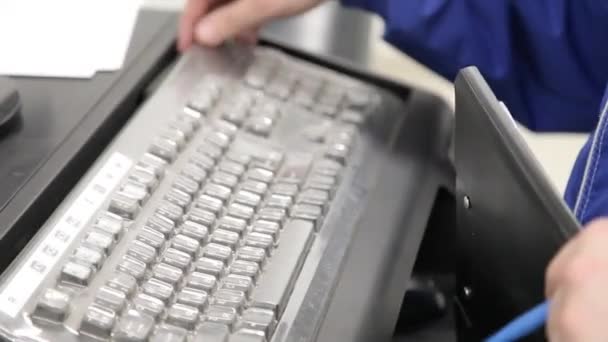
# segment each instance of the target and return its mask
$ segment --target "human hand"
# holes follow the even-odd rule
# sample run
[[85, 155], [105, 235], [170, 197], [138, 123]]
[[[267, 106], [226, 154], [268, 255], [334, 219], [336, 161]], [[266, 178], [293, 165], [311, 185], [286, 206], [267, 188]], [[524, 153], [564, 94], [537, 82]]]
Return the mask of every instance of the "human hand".
[[228, 39], [237, 38], [251, 42], [256, 40], [259, 27], [273, 18], [283, 17], [297, 14], [306, 11], [321, 2], [323, 0], [188, 0], [180, 21], [178, 45], [179, 50], [183, 51], [191, 46], [194, 41], [204, 45], [215, 46]]
[[599, 219], [592, 222], [582, 231], [564, 246], [548, 267], [546, 278], [546, 295], [551, 301], [547, 326], [547, 335], [552, 342], [583, 341], [587, 342], [608, 341], [608, 219]]

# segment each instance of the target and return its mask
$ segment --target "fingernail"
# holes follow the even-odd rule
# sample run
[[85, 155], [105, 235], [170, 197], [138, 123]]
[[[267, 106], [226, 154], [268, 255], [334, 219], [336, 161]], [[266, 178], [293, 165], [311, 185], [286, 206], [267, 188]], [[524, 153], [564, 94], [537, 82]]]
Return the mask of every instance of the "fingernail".
[[201, 22], [197, 24], [196, 31], [196, 37], [199, 42], [204, 44], [213, 45], [217, 45], [219, 42], [218, 35], [215, 29], [210, 25], [205, 22]]

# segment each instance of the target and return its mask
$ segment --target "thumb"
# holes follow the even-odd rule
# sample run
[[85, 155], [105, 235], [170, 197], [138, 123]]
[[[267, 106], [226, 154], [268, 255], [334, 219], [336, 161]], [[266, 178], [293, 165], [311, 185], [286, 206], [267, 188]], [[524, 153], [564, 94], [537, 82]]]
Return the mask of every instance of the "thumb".
[[[236, 0], [218, 8], [199, 20], [195, 29], [195, 37], [198, 42], [204, 45], [216, 46], [226, 40], [235, 37], [240, 33], [254, 28], [259, 26], [272, 17], [272, 8], [265, 8], [259, 5], [260, 2], [251, 0]], [[261, 3], [265, 5], [269, 1], [262, 1]]]

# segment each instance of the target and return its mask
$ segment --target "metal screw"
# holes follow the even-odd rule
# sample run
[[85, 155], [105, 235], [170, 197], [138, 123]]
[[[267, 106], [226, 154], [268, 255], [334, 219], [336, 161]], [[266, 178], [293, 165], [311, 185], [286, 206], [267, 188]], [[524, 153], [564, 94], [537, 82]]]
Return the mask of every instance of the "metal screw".
[[464, 201], [464, 205], [465, 209], [470, 209], [471, 205], [470, 199], [469, 197], [465, 195], [463, 201]]

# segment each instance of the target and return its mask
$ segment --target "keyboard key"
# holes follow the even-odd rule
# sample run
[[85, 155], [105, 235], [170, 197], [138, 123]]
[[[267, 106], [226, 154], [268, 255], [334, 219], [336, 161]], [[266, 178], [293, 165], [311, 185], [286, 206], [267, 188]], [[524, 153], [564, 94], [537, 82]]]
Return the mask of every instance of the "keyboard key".
[[297, 219], [306, 220], [310, 221], [315, 225], [316, 229], [320, 229], [320, 223], [322, 216], [323, 210], [320, 206], [308, 204], [297, 204], [292, 207], [291, 217]]
[[230, 274], [224, 278], [222, 285], [222, 289], [234, 290], [243, 292], [245, 295], [249, 295], [253, 287], [253, 282], [251, 277], [244, 276], [236, 274]]
[[228, 230], [236, 233], [240, 235], [245, 231], [247, 223], [246, 221], [242, 219], [229, 216], [223, 216], [218, 223], [218, 229]]
[[249, 191], [243, 190], [239, 190], [236, 194], [234, 198], [234, 202], [237, 203], [246, 205], [251, 207], [256, 208], [258, 207], [261, 201], [261, 196], [255, 193]]
[[274, 312], [270, 310], [255, 308], [249, 308], [244, 311], [240, 319], [237, 323], [235, 329], [236, 330], [246, 329], [255, 330], [263, 332], [265, 336], [269, 338], [272, 336], [275, 324]]
[[239, 241], [239, 234], [235, 232], [222, 229], [217, 229], [211, 236], [210, 241], [215, 243], [224, 245], [233, 249], [234, 249]]
[[223, 160], [218, 166], [218, 170], [224, 172], [235, 175], [235, 176], [240, 177], [245, 171], [245, 167], [241, 164], [237, 162], [228, 160]]
[[136, 240], [144, 243], [156, 249], [157, 251], [161, 249], [165, 242], [165, 238], [163, 234], [155, 230], [148, 227], [143, 227], [139, 234], [137, 235]]
[[354, 87], [346, 91], [346, 97], [348, 105], [352, 108], [365, 108], [370, 105], [373, 99], [372, 93], [368, 90], [360, 88]]
[[261, 267], [263, 266], [266, 258], [266, 253], [264, 249], [255, 247], [248, 246], [240, 247], [237, 253], [236, 259], [239, 260], [249, 261], [257, 263]]
[[246, 179], [250, 180], [261, 181], [259, 182], [269, 183], [273, 180], [274, 176], [273, 172], [266, 169], [260, 168], [253, 168], [248, 171], [246, 175]]
[[203, 256], [209, 258], [220, 261], [225, 264], [227, 264], [230, 262], [232, 255], [232, 248], [224, 245], [212, 242], [206, 245], [203, 249]]
[[230, 336], [229, 342], [267, 342], [263, 332], [255, 330], [246, 329], [242, 329]]
[[179, 222], [184, 213], [182, 208], [168, 201], [164, 200], [158, 205], [156, 210], [156, 214], [163, 216], [169, 219], [175, 223]]
[[280, 230], [280, 225], [276, 222], [272, 221], [260, 220], [253, 221], [252, 228], [252, 232], [259, 233], [271, 236], [274, 242], [277, 243], [278, 237]]
[[192, 196], [191, 196], [185, 192], [182, 191], [175, 187], [172, 187], [166, 195], [165, 193], [164, 199], [169, 202], [179, 206], [183, 209], [184, 209], [189, 205], [192, 200]]
[[199, 310], [197, 308], [183, 304], [177, 303], [171, 306], [168, 311], [167, 318], [167, 322], [176, 326], [178, 326], [188, 330], [192, 330], [197, 322], [199, 314]]
[[145, 342], [152, 332], [154, 325], [154, 319], [146, 314], [143, 314], [135, 310], [129, 310], [126, 314], [121, 317], [118, 323], [117, 328], [114, 333], [114, 341], [119, 342]]
[[158, 184], [158, 180], [153, 170], [149, 170], [149, 169], [136, 166], [128, 175], [128, 179], [133, 181], [138, 184], [141, 184], [145, 186], [148, 192], [153, 192], [155, 188], [156, 188]]
[[228, 342], [228, 338], [230, 333], [229, 328], [227, 325], [219, 323], [207, 322], [203, 322], [197, 329], [194, 336], [192, 342]]
[[154, 247], [150, 246], [145, 243], [138, 240], [134, 240], [130, 245], [129, 249], [127, 250], [127, 254], [138, 260], [142, 261], [146, 264], [151, 264], [155, 260], [156, 256], [156, 250]]
[[267, 68], [261, 67], [255, 64], [253, 64], [248, 70], [246, 74], [244, 79], [246, 84], [251, 87], [259, 89], [265, 88], [270, 78], [270, 74]]
[[113, 247], [114, 240], [112, 236], [97, 230], [93, 230], [87, 234], [84, 240], [84, 244], [101, 251], [107, 255]]
[[309, 204], [324, 207], [329, 203], [329, 192], [324, 190], [314, 189], [304, 189], [298, 196], [295, 203], [302, 204]]
[[197, 92], [195, 96], [191, 98], [186, 107], [188, 110], [193, 111], [201, 116], [205, 116], [212, 108], [214, 103], [213, 96], [207, 93], [203, 92]]
[[287, 213], [285, 209], [279, 208], [267, 207], [263, 207], [265, 208], [260, 209], [258, 213], [257, 218], [262, 220], [274, 222], [279, 223], [277, 224], [282, 225], [287, 216]]
[[61, 274], [61, 281], [66, 283], [73, 284], [81, 286], [87, 286], [89, 283], [93, 275], [93, 271], [91, 267], [87, 265], [83, 265], [72, 261], [66, 263], [62, 269]]
[[180, 171], [181, 174], [187, 177], [200, 184], [201, 183], [207, 178], [207, 172], [202, 168], [198, 166], [193, 163], [189, 163], [185, 165], [184, 165]]
[[136, 310], [143, 314], [148, 315], [154, 319], [158, 319], [165, 309], [165, 305], [162, 300], [153, 296], [143, 293], [138, 293], [133, 300], [133, 305]]
[[227, 307], [232, 308], [239, 312], [245, 303], [245, 293], [241, 291], [234, 290], [222, 288], [222, 289], [217, 290], [213, 298], [213, 305], [219, 305], [223, 307]]
[[277, 182], [282, 183], [299, 185], [303, 182], [307, 175], [309, 171], [312, 160], [310, 155], [301, 154], [292, 157], [288, 159], [284, 166], [280, 171], [277, 176]]
[[63, 322], [69, 313], [70, 311], [70, 303], [71, 297], [66, 293], [54, 288], [49, 288], [44, 290], [37, 304], [33, 315], [35, 318], [53, 322]]
[[284, 153], [274, 150], [260, 150], [259, 153], [256, 153], [252, 162], [251, 165], [252, 168], [260, 168], [268, 171], [275, 172], [280, 168], [284, 161], [285, 157]]
[[103, 286], [98, 289], [95, 299], [95, 302], [99, 307], [110, 310], [117, 313], [121, 312], [125, 306], [126, 302], [126, 295], [125, 293], [107, 286]]
[[186, 270], [190, 264], [192, 260], [190, 255], [182, 251], [178, 250], [174, 248], [168, 248], [164, 253], [162, 260], [165, 263], [176, 267], [182, 270]]
[[194, 239], [200, 243], [206, 242], [208, 235], [208, 229], [204, 225], [187, 220], [182, 224], [180, 234], [187, 236]]
[[159, 263], [154, 267], [153, 272], [153, 276], [154, 278], [169, 284], [172, 286], [176, 286], [182, 279], [183, 275], [184, 274], [182, 270], [176, 267], [163, 263]]
[[252, 157], [248, 154], [240, 151], [235, 150], [231, 150], [226, 153], [225, 158], [230, 161], [237, 163], [244, 167], [247, 167], [250, 162], [252, 161]]
[[230, 269], [230, 273], [249, 277], [256, 280], [260, 271], [258, 264], [254, 262], [242, 260], [235, 260], [231, 265]]
[[[202, 207], [200, 208], [193, 208], [188, 212], [187, 216], [187, 220], [191, 221], [197, 224], [204, 226], [208, 229], [213, 226], [216, 219], [216, 214], [212, 211], [207, 210]], [[211, 199], [206, 197], [196, 203], [216, 211], [215, 204], [212, 204], [215, 199]]]
[[173, 185], [173, 187], [187, 194], [191, 195], [191, 196], [197, 192], [199, 188], [199, 184], [193, 180], [183, 175], [178, 175], [175, 179]]
[[209, 306], [206, 312], [206, 321], [210, 322], [223, 324], [229, 326], [227, 327], [232, 327], [236, 318], [237, 313], [235, 309], [233, 308], [216, 305], [209, 305]]
[[207, 155], [199, 153], [196, 153], [191, 157], [190, 162], [202, 169], [210, 173], [215, 166], [215, 160]]
[[206, 291], [208, 293], [212, 293], [216, 286], [217, 280], [215, 276], [209, 274], [197, 272], [192, 272], [188, 278], [187, 286], [192, 288]]
[[[197, 201], [196, 204], [197, 207], [205, 210], [214, 214], [214, 218], [220, 213], [223, 207], [223, 204], [222, 200], [217, 198], [206, 195], [201, 195]], [[205, 223], [199, 222], [197, 222], [203, 224]]]
[[281, 195], [275, 194], [271, 194], [266, 201], [266, 205], [269, 207], [273, 207], [288, 210], [292, 204], [292, 197], [288, 196]]
[[348, 110], [346, 110], [340, 114], [339, 119], [340, 120], [347, 123], [358, 125], [362, 125], [365, 121], [366, 117], [361, 113], [357, 111], [346, 109]]
[[104, 260], [104, 256], [102, 252], [96, 249], [89, 248], [85, 246], [80, 246], [73, 252], [72, 258], [75, 262], [86, 265], [90, 265], [95, 269], [99, 269], [102, 264]]
[[249, 222], [253, 216], [255, 211], [254, 208], [244, 205], [236, 203], [231, 203], [228, 207], [227, 211], [228, 215], [245, 220], [245, 221]]
[[225, 134], [231, 137], [232, 137], [237, 133], [238, 129], [239, 128], [235, 125], [226, 120], [220, 119], [219, 119], [215, 121], [213, 125], [216, 130]]
[[249, 118], [245, 124], [246, 130], [249, 132], [262, 137], [268, 137], [272, 130], [274, 122], [271, 118], [265, 116], [257, 115]]
[[287, 223], [283, 232], [281, 241], [273, 256], [273, 262], [268, 264], [265, 270], [260, 277], [258, 284], [251, 294], [252, 299], [251, 306], [263, 309], [272, 310], [276, 316], [280, 318], [299, 272], [308, 252], [313, 237], [314, 229], [312, 222], [303, 220], [294, 220]]
[[232, 174], [226, 172], [220, 171], [216, 171], [211, 177], [211, 181], [216, 184], [222, 185], [231, 189], [232, 189], [237, 185], [239, 180], [238, 177]]
[[129, 220], [133, 220], [139, 212], [139, 201], [120, 193], [115, 193], [117, 194], [112, 195], [108, 209], [112, 213], [122, 217]]
[[221, 148], [212, 144], [203, 144], [197, 148], [197, 152], [198, 152], [211, 158], [215, 161], [216, 161], [222, 156], [223, 152]]
[[136, 287], [137, 281], [134, 277], [129, 274], [120, 272], [115, 272], [108, 280], [106, 284], [109, 287], [123, 292], [126, 296], [130, 296], [134, 291]]
[[146, 168], [152, 170], [154, 174], [158, 177], [162, 177], [167, 166], [167, 162], [163, 159], [153, 154], [148, 153], [144, 153], [144, 154], [138, 162], [138, 166]]
[[169, 127], [166, 129], [161, 133], [160, 132], [160, 137], [168, 140], [176, 144], [179, 151], [180, 150], [181, 151], [185, 145], [186, 141], [186, 135], [182, 132], [178, 130]]
[[188, 333], [186, 329], [165, 324], [163, 324], [156, 329], [153, 334], [149, 341], [152, 342], [186, 342]]
[[194, 307], [200, 310], [204, 310], [208, 303], [208, 293], [204, 291], [197, 289], [186, 287], [177, 295], [177, 303], [179, 303], [193, 307]]
[[281, 100], [286, 100], [290, 96], [292, 92], [293, 86], [290, 82], [279, 78], [275, 78], [268, 86], [266, 89], [267, 93]]
[[161, 158], [169, 163], [171, 163], [176, 157], [178, 153], [178, 147], [176, 143], [165, 138], [158, 137], [154, 139], [151, 145], [148, 150], [148, 152], [156, 156]]
[[136, 200], [140, 206], [146, 201], [149, 195], [144, 185], [131, 181], [127, 181], [122, 187], [118, 193], [125, 196], [130, 198]]
[[105, 212], [97, 218], [95, 223], [94, 228], [98, 230], [113, 236], [116, 241], [121, 234], [122, 234], [124, 221], [122, 217], [116, 215], [109, 212]]
[[205, 142], [210, 143], [224, 150], [229, 146], [231, 140], [229, 136], [223, 133], [215, 131], [209, 134], [204, 138]]
[[168, 125], [170, 129], [171, 129], [175, 130], [179, 132], [184, 136], [186, 140], [190, 140], [196, 128], [192, 121], [184, 120], [184, 119], [180, 117], [178, 117], [178, 119], [173, 121]]
[[294, 197], [298, 194], [299, 190], [298, 185], [293, 183], [277, 183], [273, 185], [271, 189], [271, 193], [279, 195]]
[[177, 234], [172, 241], [172, 247], [176, 249], [187, 253], [192, 256], [194, 256], [199, 252], [200, 245], [198, 241], [192, 238], [182, 234]]
[[334, 177], [314, 174], [309, 177], [304, 187], [305, 188], [319, 189], [328, 191], [332, 191], [336, 186], [336, 180]]
[[168, 218], [159, 214], [155, 214], [150, 217], [147, 221], [145, 227], [149, 228], [162, 234], [166, 237], [170, 235], [173, 231], [175, 227], [175, 223]]
[[227, 202], [231, 196], [232, 192], [231, 188], [221, 185], [213, 183], [207, 183], [203, 189], [203, 194], [222, 200], [223, 202]]
[[328, 176], [336, 177], [340, 174], [343, 167], [342, 164], [334, 160], [326, 158], [318, 161], [313, 165], [313, 169], [316, 173], [321, 174]]
[[338, 162], [339, 162], [344, 165], [348, 156], [350, 152], [350, 150], [346, 145], [342, 144], [331, 144], [325, 153], [325, 156]]
[[139, 281], [144, 277], [146, 269], [146, 264], [127, 255], [124, 255], [120, 263], [118, 264], [117, 269], [118, 270], [132, 276]]
[[116, 321], [116, 313], [111, 310], [105, 309], [93, 304], [88, 307], [79, 328], [80, 333], [87, 335], [105, 339], [109, 338]]
[[248, 109], [242, 106], [228, 105], [222, 109], [221, 116], [223, 120], [232, 124], [236, 126], [241, 126], [243, 122], [246, 118], [248, 114]]
[[208, 258], [209, 257], [203, 257], [196, 261], [195, 267], [196, 271], [203, 273], [209, 274], [214, 276], [219, 279], [223, 274], [224, 270], [224, 262], [220, 260]]
[[257, 181], [251, 180], [247, 180], [241, 184], [240, 189], [254, 193], [260, 195], [264, 195], [268, 189], [268, 185], [265, 183]]
[[147, 294], [162, 300], [163, 302], [167, 303], [173, 294], [174, 289], [172, 285], [163, 281], [153, 278], [151, 278], [142, 285], [143, 292]]

